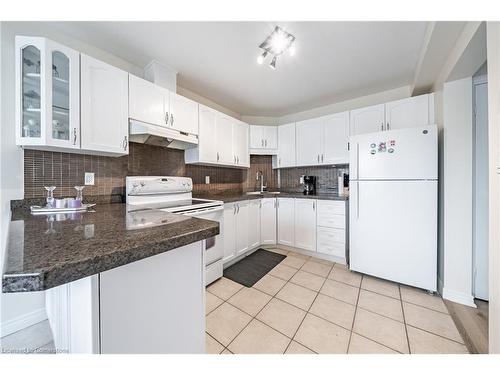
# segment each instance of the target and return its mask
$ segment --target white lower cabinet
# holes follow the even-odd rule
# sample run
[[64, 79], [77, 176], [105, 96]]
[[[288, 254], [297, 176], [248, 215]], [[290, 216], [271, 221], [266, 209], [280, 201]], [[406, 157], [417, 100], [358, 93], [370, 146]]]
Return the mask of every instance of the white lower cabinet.
[[248, 247], [253, 248], [259, 246], [261, 241], [261, 228], [260, 224], [261, 220], [261, 200], [257, 199], [258, 200], [253, 200], [249, 201], [248, 206]]
[[345, 234], [344, 230], [333, 228], [321, 227], [317, 227], [317, 252], [324, 254], [343, 258], [345, 255]]
[[224, 206], [224, 255], [223, 259], [224, 263], [225, 263], [233, 259], [236, 255], [236, 203], [226, 203]]
[[312, 199], [295, 199], [295, 247], [311, 251], [316, 251], [316, 200]]
[[251, 248], [250, 241], [254, 241], [256, 237], [260, 237], [259, 233], [253, 233], [250, 227], [250, 219], [260, 218], [260, 212], [257, 201], [257, 206], [252, 205], [247, 201], [239, 201], [241, 202], [227, 203], [224, 206], [224, 253], [223, 262], [225, 263], [244, 253]]
[[249, 212], [249, 204], [248, 201], [238, 202], [236, 204], [236, 252], [238, 256], [243, 253], [249, 249], [249, 243], [248, 239], [249, 229], [249, 220], [248, 216]]
[[276, 232], [277, 226], [276, 221], [277, 217], [276, 208], [276, 198], [263, 198], [261, 201], [260, 238], [260, 243], [263, 245], [269, 245], [276, 244]]
[[278, 198], [277, 201], [278, 212], [277, 213], [277, 229], [278, 227], [277, 240], [278, 244], [289, 246], [295, 246], [295, 223], [294, 219], [295, 213], [294, 198]]

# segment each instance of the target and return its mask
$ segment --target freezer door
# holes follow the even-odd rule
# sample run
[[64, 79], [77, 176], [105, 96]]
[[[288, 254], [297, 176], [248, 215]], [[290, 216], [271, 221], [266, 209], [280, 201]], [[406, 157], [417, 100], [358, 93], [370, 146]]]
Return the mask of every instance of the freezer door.
[[352, 270], [428, 290], [436, 291], [437, 273], [437, 181], [356, 181], [351, 184], [350, 205], [350, 265]]
[[382, 180], [391, 179], [395, 180], [402, 179], [437, 179], [438, 151], [437, 125], [380, 132], [351, 137], [350, 166], [352, 170], [350, 178], [354, 180]]

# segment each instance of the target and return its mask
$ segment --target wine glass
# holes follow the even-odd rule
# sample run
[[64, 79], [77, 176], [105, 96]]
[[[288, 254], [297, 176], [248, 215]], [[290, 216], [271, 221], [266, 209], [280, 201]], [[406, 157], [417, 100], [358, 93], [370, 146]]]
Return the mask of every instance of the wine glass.
[[85, 186], [75, 186], [73, 187], [77, 190], [77, 194], [75, 199], [81, 201], [79, 202], [83, 202], [83, 190]]
[[47, 204], [47, 207], [53, 207], [54, 205], [54, 199], [53, 192], [56, 188], [56, 186], [44, 186], [47, 192], [47, 196], [46, 200]]

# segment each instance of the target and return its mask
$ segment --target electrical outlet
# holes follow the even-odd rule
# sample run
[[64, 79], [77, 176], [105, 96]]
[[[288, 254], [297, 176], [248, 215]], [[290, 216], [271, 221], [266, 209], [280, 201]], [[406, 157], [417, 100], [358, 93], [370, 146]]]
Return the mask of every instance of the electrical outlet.
[[205, 176], [205, 184], [210, 184], [210, 176]]
[[95, 181], [94, 180], [94, 173], [85, 172], [85, 185], [94, 185]]

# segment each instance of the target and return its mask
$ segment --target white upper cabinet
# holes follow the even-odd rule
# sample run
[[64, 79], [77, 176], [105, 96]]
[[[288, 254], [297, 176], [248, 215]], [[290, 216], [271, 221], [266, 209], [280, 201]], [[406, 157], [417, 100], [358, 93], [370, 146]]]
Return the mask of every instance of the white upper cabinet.
[[198, 147], [185, 150], [185, 160], [187, 164], [218, 165], [230, 167], [249, 168], [249, 133], [248, 124], [244, 123], [225, 114], [203, 105], [199, 104], [199, 124]]
[[249, 167], [250, 162], [249, 157], [248, 138], [249, 140], [249, 125], [240, 121], [236, 120], [233, 123], [233, 154], [234, 152], [233, 158], [236, 166]]
[[15, 42], [16, 48], [15, 56], [16, 60], [16, 143], [20, 146], [59, 150], [64, 149], [68, 151], [80, 149], [80, 73], [79, 52], [45, 38], [16, 36]]
[[160, 126], [166, 127], [169, 120], [168, 108], [169, 96], [169, 91], [151, 82], [129, 74], [129, 117], [132, 119]]
[[320, 165], [323, 152], [322, 148], [323, 138], [323, 126], [322, 117], [309, 120], [301, 121], [296, 123], [296, 133], [297, 141], [296, 143], [297, 147], [296, 151], [297, 159], [296, 165], [299, 166]]
[[385, 129], [385, 104], [379, 104], [350, 111], [350, 131], [351, 135], [356, 135], [361, 134], [381, 131]]
[[278, 126], [278, 147], [277, 162], [275, 167], [279, 168], [292, 167], [296, 166], [296, 141], [295, 122], [290, 124], [282, 125]]
[[323, 117], [323, 132], [322, 159], [321, 157], [322, 164], [345, 164], [349, 162], [349, 150], [348, 146], [349, 134], [349, 112], [344, 112]]
[[198, 134], [198, 103], [176, 93], [170, 92], [170, 116], [169, 123], [172, 128], [179, 131], [191, 134]]
[[198, 134], [198, 103], [168, 90], [151, 82], [132, 75], [129, 75], [129, 116], [131, 119], [173, 129], [190, 134]]
[[235, 164], [234, 160], [233, 147], [233, 119], [221, 113], [217, 113], [216, 116], [216, 143], [215, 141], [217, 156], [217, 163], [221, 164], [230, 165]]
[[390, 102], [386, 104], [386, 119], [385, 124], [386, 130], [400, 129], [405, 128], [421, 126], [424, 126], [434, 122], [430, 115], [430, 107], [433, 106], [433, 95], [421, 95], [418, 96]]
[[297, 145], [297, 166], [305, 166], [348, 163], [348, 148], [349, 126], [349, 111], [313, 119], [299, 122], [296, 123]]
[[103, 154], [128, 154], [128, 73], [103, 62], [82, 54], [81, 59], [81, 74], [80, 78], [81, 90], [81, 150], [97, 151]]
[[275, 154], [278, 147], [278, 131], [276, 126], [270, 126], [250, 125], [250, 145], [251, 153], [258, 154]]
[[434, 94], [426, 94], [418, 96], [407, 98], [378, 105], [358, 109], [350, 111], [350, 134], [353, 135], [397, 129], [428, 125], [434, 123]]

